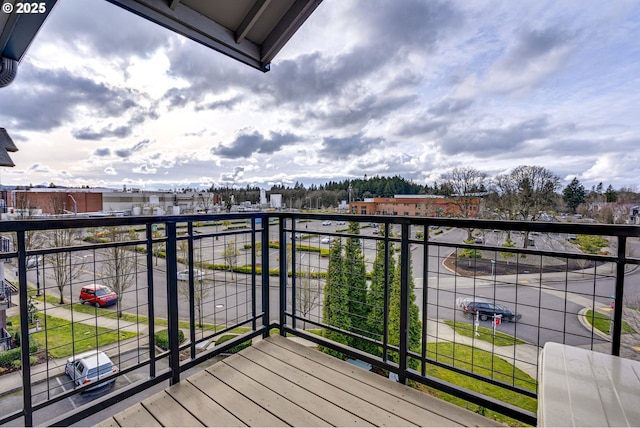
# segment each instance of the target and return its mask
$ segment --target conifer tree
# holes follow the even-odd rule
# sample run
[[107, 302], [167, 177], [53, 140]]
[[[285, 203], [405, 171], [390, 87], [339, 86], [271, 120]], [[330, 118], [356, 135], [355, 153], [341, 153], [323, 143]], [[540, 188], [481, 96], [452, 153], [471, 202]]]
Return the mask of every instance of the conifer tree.
[[[343, 269], [342, 252], [342, 244], [341, 239], [336, 239], [330, 246], [328, 271], [324, 291], [323, 323], [344, 330], [351, 330], [351, 322], [349, 314], [349, 304], [347, 288], [345, 285], [345, 277]], [[326, 330], [322, 333], [327, 339], [344, 344], [348, 344], [348, 338], [343, 334], [330, 330]], [[323, 352], [340, 358], [344, 357], [341, 353], [324, 347], [319, 347]]]
[[[399, 259], [395, 267], [391, 281], [389, 297], [389, 325], [388, 340], [390, 345], [398, 346], [400, 343], [400, 319], [401, 265]], [[420, 347], [422, 331], [421, 324], [419, 317], [419, 309], [416, 303], [416, 299], [414, 289], [415, 287], [410, 266], [409, 285], [409, 339], [408, 344], [410, 350], [420, 352]], [[389, 359], [398, 363], [399, 358], [396, 352], [389, 352]], [[417, 369], [418, 364], [417, 360], [409, 359], [409, 367]]]
[[[351, 325], [350, 331], [363, 336], [368, 331], [367, 324], [368, 305], [366, 304], [367, 294], [366, 271], [362, 246], [361, 239], [357, 238], [347, 237], [345, 247], [345, 253], [343, 263], [343, 270], [345, 278], [344, 284], [347, 290], [348, 306], [349, 314]], [[358, 222], [349, 222], [348, 233], [356, 235], [360, 233], [360, 226]], [[355, 339], [350, 345], [358, 349], [363, 349], [363, 343]]]
[[[385, 279], [385, 270], [384, 266], [385, 260], [385, 241], [379, 240], [376, 245], [376, 256], [373, 263], [373, 268], [371, 278], [371, 283], [369, 291], [367, 295], [367, 305], [369, 309], [367, 324], [368, 336], [376, 340], [382, 341], [384, 332], [384, 319]], [[391, 278], [395, 268], [395, 263], [393, 255], [393, 246], [390, 246], [389, 263], [388, 271]], [[378, 356], [382, 355], [380, 347], [368, 346], [366, 351]], [[380, 235], [384, 237], [385, 231], [384, 226], [380, 226]]]

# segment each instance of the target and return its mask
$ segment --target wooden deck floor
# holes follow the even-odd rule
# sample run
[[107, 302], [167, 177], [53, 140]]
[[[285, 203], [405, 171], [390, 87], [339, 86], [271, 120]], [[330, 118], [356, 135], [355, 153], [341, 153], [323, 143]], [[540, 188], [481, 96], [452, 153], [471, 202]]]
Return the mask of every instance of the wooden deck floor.
[[206, 369], [102, 422], [99, 426], [484, 426], [497, 425], [494, 421], [402, 385], [279, 336], [272, 336]]

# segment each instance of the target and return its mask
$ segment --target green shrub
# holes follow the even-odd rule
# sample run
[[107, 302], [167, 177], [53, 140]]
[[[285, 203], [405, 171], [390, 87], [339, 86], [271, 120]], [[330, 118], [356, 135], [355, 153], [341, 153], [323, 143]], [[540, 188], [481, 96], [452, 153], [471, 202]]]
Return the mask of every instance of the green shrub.
[[[226, 352], [231, 353], [236, 353], [250, 346], [251, 346], [251, 340], [247, 340], [247, 341], [241, 343], [237, 345], [226, 351]], [[236, 335], [224, 335], [217, 339], [215, 343], [217, 345], [219, 345], [234, 338], [238, 336]]]
[[[169, 350], [169, 344], [168, 329], [158, 331], [154, 336], [155, 338], [155, 344], [159, 347], [164, 350]], [[178, 340], [180, 344], [185, 340], [183, 331], [179, 329], [178, 332]]]
[[[0, 365], [11, 365], [16, 360], [20, 361], [21, 355], [21, 347], [17, 347], [0, 353]], [[31, 342], [29, 350], [32, 354], [38, 351], [38, 346], [35, 340], [31, 339], [30, 343]]]

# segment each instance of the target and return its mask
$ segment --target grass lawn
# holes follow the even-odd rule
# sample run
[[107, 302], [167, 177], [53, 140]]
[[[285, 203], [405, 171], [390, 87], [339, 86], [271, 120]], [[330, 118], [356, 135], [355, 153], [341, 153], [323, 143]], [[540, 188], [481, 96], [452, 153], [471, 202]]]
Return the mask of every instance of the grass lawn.
[[[585, 318], [589, 324], [601, 332], [605, 334], [610, 334], [611, 321], [609, 315], [596, 312], [595, 313], [591, 310], [587, 310], [585, 314]], [[623, 320], [622, 333], [625, 334], [629, 333], [633, 334], [637, 332], [627, 323]]]
[[[536, 390], [536, 380], [503, 359], [486, 351], [464, 345], [441, 342], [428, 344], [427, 356], [438, 361], [501, 381], [510, 384], [534, 391]], [[537, 400], [533, 398], [478, 380], [450, 370], [432, 365], [427, 365], [426, 374], [500, 400], [520, 408], [533, 412], [537, 412]], [[435, 389], [420, 385], [418, 389], [426, 390], [431, 394], [437, 397], [482, 414], [488, 417], [509, 425], [523, 425], [520, 422], [468, 402]]]
[[[106, 328], [93, 326], [77, 322], [73, 323], [68, 320], [47, 316], [39, 315], [42, 330], [31, 335], [36, 341], [41, 349], [46, 349], [51, 357], [56, 358], [61, 358], [82, 352], [94, 349], [99, 346], [102, 346], [116, 342], [119, 340], [125, 340], [136, 336], [136, 333], [123, 331], [114, 331]], [[17, 329], [19, 325], [19, 316], [9, 317], [9, 319]]]
[[475, 336], [474, 325], [461, 322], [456, 322], [449, 320], [445, 320], [445, 323], [454, 329], [457, 334], [469, 337], [476, 337], [478, 339], [491, 343], [496, 346], [512, 346], [515, 344], [524, 344], [527, 343], [515, 337], [496, 331], [495, 338], [493, 335], [493, 329], [478, 326], [478, 332], [480, 336]]

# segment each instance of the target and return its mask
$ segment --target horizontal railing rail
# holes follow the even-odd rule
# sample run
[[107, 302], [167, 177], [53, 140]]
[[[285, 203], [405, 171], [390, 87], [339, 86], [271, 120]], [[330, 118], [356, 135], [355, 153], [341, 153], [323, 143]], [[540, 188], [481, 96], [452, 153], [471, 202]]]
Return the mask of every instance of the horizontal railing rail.
[[[92, 406], [108, 406], [162, 382], [178, 383], [183, 372], [275, 329], [311, 340], [330, 354], [362, 360], [402, 382], [412, 381], [530, 424], [537, 421], [529, 400], [536, 400], [537, 351], [548, 340], [620, 354], [630, 336], [623, 315], [624, 304], [612, 304], [608, 315], [602, 313], [602, 306], [624, 301], [632, 290], [625, 277], [635, 274], [640, 261], [636, 246], [640, 228], [628, 226], [463, 219], [274, 212], [101, 218], [73, 218], [0, 222], [0, 233], [15, 243], [12, 251], [0, 254], [0, 261], [16, 264], [20, 312], [16, 323], [20, 337], [36, 336], [40, 349], [22, 346], [20, 358], [23, 362], [39, 356], [78, 354], [86, 345], [77, 335], [88, 336], [91, 343], [118, 361], [120, 370], [115, 376], [118, 389], [52, 421], [62, 425], [80, 421], [92, 412]], [[22, 391], [21, 409], [0, 417], [0, 425], [21, 418], [26, 426], [51, 422], [38, 413], [91, 387], [76, 387], [46, 360], [35, 365], [23, 364], [17, 389]], [[79, 307], [77, 295], [85, 285], [101, 282], [121, 290], [115, 309]], [[494, 314], [469, 315], [469, 307], [459, 307], [460, 301], [488, 303], [512, 309], [515, 322], [493, 327]], [[519, 405], [467, 386], [467, 382], [479, 382], [526, 398]], [[607, 246], [587, 254], [568, 236], [604, 237]], [[584, 320], [601, 321], [605, 315], [611, 327], [605, 334]], [[73, 239], [53, 241], [50, 231], [74, 231]], [[156, 332], [167, 328], [165, 349], [157, 348]], [[67, 342], [54, 338], [55, 331], [67, 331]], [[123, 387], [125, 375], [139, 380]], [[91, 239], [80, 242], [80, 232]]]

